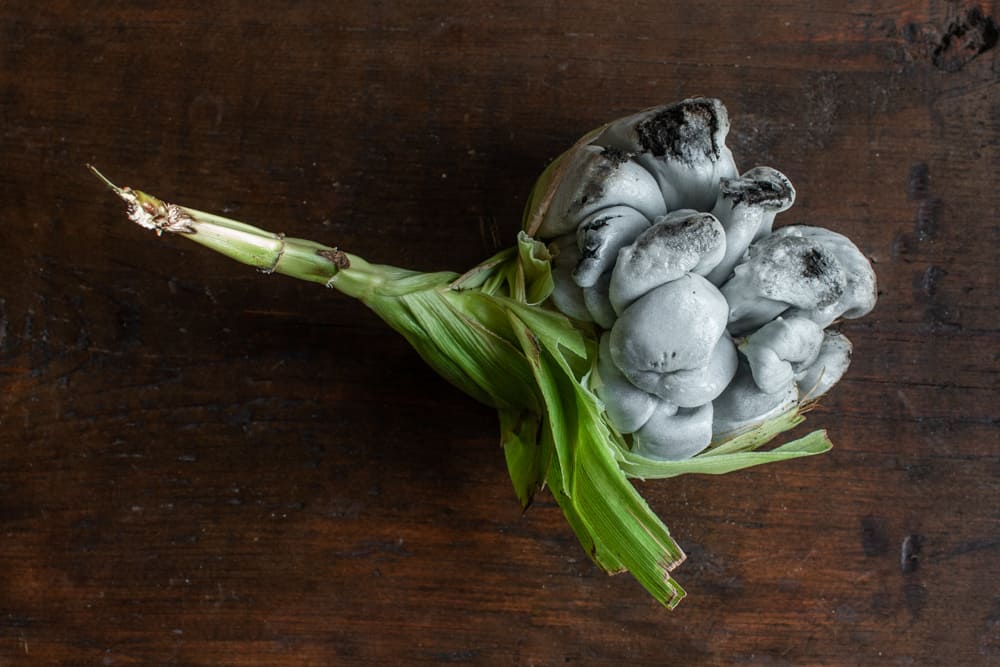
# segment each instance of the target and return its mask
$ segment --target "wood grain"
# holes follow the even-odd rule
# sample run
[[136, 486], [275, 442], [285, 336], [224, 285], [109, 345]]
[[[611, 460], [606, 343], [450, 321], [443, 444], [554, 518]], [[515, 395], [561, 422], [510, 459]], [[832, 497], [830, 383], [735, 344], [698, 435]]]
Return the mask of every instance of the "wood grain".
[[[0, 10], [0, 665], [673, 664], [822, 665], [1000, 665], [1000, 449], [997, 434], [999, 99], [995, 2], [720, 2], [450, 2], [111, 3], [13, 0]], [[256, 274], [176, 239], [157, 239], [122, 221], [119, 207], [83, 168], [93, 162], [111, 177], [182, 203], [349, 249], [374, 260], [421, 269], [464, 269], [513, 240], [528, 188], [545, 164], [589, 128], [629, 111], [701, 93], [725, 100], [734, 123], [730, 143], [740, 165], [771, 164], [790, 176], [800, 195], [787, 220], [825, 226], [849, 235], [876, 263], [882, 296], [874, 314], [843, 328], [856, 347], [850, 374], [809, 420], [829, 430], [837, 448], [827, 456], [715, 478], [693, 477], [638, 485], [690, 555], [675, 575], [690, 593], [677, 612], [665, 612], [628, 577], [610, 578], [594, 569], [548, 496], [522, 516], [507, 479], [493, 415], [434, 376], [404, 342], [357, 304], [308, 284]]]

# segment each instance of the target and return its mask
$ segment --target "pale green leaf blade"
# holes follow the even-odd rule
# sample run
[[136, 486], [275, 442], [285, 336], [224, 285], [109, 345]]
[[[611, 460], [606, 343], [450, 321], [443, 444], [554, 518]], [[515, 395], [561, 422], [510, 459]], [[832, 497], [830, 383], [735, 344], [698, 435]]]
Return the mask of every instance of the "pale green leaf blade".
[[684, 560], [684, 553], [671, 536], [668, 529], [650, 508], [619, 467], [612, 444], [612, 435], [606, 428], [600, 416], [598, 404], [592, 394], [571, 376], [559, 375], [562, 395], [571, 397], [577, 405], [576, 413], [580, 423], [575, 449], [574, 486], [569, 500], [591, 533], [597, 537], [595, 560], [603, 566], [624, 566], [659, 602], [673, 608], [684, 595], [683, 589], [670, 577], [670, 571]]
[[754, 450], [766, 444], [782, 433], [788, 431], [802, 423], [805, 419], [802, 414], [802, 408], [793, 409], [734, 436], [712, 444], [706, 451], [699, 455], [705, 457], [744, 451]]
[[479, 322], [468, 309], [463, 309], [460, 297], [463, 293], [440, 289], [424, 289], [393, 296], [379, 296], [368, 303], [388, 324], [404, 335], [430, 365], [453, 384], [481, 402], [499, 408], [537, 408], [540, 402], [531, 389], [534, 385], [533, 376], [520, 349]]
[[545, 402], [546, 418], [543, 424], [551, 433], [556, 454], [550, 473], [550, 488], [584, 546], [596, 563], [609, 572], [628, 570], [658, 601], [669, 607], [675, 606], [683, 595], [682, 589], [671, 579], [669, 572], [684, 559], [683, 552], [670, 535], [667, 529], [628, 480], [618, 464], [611, 442], [612, 435], [601, 417], [599, 403], [564, 363], [556, 360], [548, 346], [542, 344], [534, 332], [512, 313], [511, 320], [526, 352]]
[[508, 264], [517, 257], [516, 249], [512, 247], [504, 250], [462, 274], [451, 283], [451, 288], [457, 290], [469, 290], [481, 288]]
[[552, 257], [544, 243], [532, 238], [522, 231], [518, 235], [518, 266], [523, 278], [525, 302], [531, 305], [537, 305], [545, 301], [554, 289], [554, 284], [551, 268], [551, 261]]
[[551, 439], [541, 437], [542, 430], [539, 416], [532, 412], [500, 409], [498, 412], [501, 430], [501, 443], [503, 447], [509, 475], [522, 508], [527, 509], [536, 494], [544, 485], [552, 460], [552, 446]]
[[[619, 574], [627, 571], [627, 567], [615, 557], [614, 552], [601, 540], [599, 535], [593, 533], [578, 511], [574, 502], [566, 492], [559, 465], [554, 464], [549, 467], [547, 479], [549, 491], [561, 509], [584, 550], [592, 560], [608, 574]], [[551, 439], [551, 429], [544, 429], [543, 436]]]
[[416, 318], [406, 304], [397, 299], [372, 301], [368, 304], [390, 327], [402, 335], [410, 344], [425, 362], [447, 381], [481, 403], [493, 405], [492, 395], [480, 387], [469, 375], [458, 359], [447, 356], [435, 340], [427, 335], [426, 329], [422, 322]]
[[759, 465], [820, 454], [829, 451], [832, 446], [825, 431], [815, 431], [803, 437], [767, 451], [741, 451], [711, 455], [703, 455], [680, 461], [663, 461], [646, 458], [628, 451], [619, 452], [621, 468], [628, 476], [643, 479], [659, 479], [673, 477], [685, 474], [706, 474], [719, 475]]
[[578, 358], [585, 360], [593, 357], [596, 352], [595, 348], [588, 349], [587, 339], [582, 331], [573, 324], [570, 319], [561, 313], [530, 306], [511, 300], [505, 300], [505, 304], [535, 335], [542, 344], [559, 359], [564, 358], [562, 348], [569, 351]]
[[551, 430], [553, 445], [556, 457], [564, 482], [564, 487], [568, 495], [572, 495], [575, 467], [574, 459], [577, 439], [577, 431], [580, 424], [573, 402], [564, 400], [560, 395], [560, 388], [558, 376], [558, 366], [546, 363], [547, 353], [533, 331], [511, 311], [509, 315], [512, 328], [520, 343], [533, 375], [544, 405], [544, 425]]

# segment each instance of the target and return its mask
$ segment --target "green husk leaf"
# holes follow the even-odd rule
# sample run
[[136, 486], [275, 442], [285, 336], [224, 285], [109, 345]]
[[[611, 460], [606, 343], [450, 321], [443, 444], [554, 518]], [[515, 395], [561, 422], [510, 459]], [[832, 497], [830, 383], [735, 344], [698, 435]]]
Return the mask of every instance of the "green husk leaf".
[[767, 451], [760, 452], [755, 450], [771, 441], [778, 435], [795, 427], [804, 421], [801, 408], [796, 408], [753, 427], [735, 436], [716, 443], [703, 452], [692, 458], [680, 461], [666, 461], [647, 458], [630, 451], [623, 441], [619, 441], [618, 456], [621, 467], [629, 477], [644, 479], [659, 479], [694, 473], [719, 475], [754, 466], [824, 453], [833, 447], [825, 431], [817, 431]]
[[[512, 300], [507, 303], [509, 308], [555, 356], [556, 360], [570, 372], [570, 366], [577, 365], [583, 361], [588, 371], [590, 361], [596, 358], [596, 349], [593, 336], [586, 336], [583, 330], [579, 329], [563, 314], [553, 311], [530, 307]], [[564, 350], [572, 354], [570, 358], [565, 357]]]
[[755, 450], [771, 441], [777, 436], [792, 429], [805, 421], [804, 412], [808, 410], [808, 406], [800, 406], [713, 444], [699, 456], [708, 457]]
[[[531, 392], [532, 376], [520, 351], [476, 317], [475, 312], [463, 306], [469, 297], [446, 289], [426, 289], [396, 296], [377, 296], [366, 303], [386, 322], [409, 338], [419, 339], [423, 357], [434, 369], [459, 367], [459, 376], [445, 376], [464, 391], [471, 382], [477, 390], [474, 395], [488, 405], [498, 408], [530, 408], [538, 405]], [[401, 326], [416, 322], [417, 327], [402, 331]], [[399, 322], [401, 311], [405, 317]]]
[[820, 430], [767, 451], [743, 451], [713, 455], [705, 454], [681, 461], [660, 461], [646, 458], [631, 452], [621, 452], [620, 457], [620, 466], [628, 476], [643, 479], [659, 479], [694, 473], [719, 475], [759, 465], [824, 453], [832, 447], [825, 431]]
[[576, 431], [578, 426], [572, 403], [567, 403], [561, 395], [558, 374], [550, 362], [550, 357], [533, 331], [511, 312], [510, 319], [515, 334], [529, 363], [544, 404], [542, 419], [543, 427], [550, 431], [558, 464], [561, 470], [567, 494], [571, 495], [574, 481], [576, 447], [572, 444], [577, 442]]
[[553, 448], [551, 438], [542, 438], [540, 418], [537, 412], [509, 410], [502, 409], [498, 411], [501, 431], [501, 439], [509, 474], [517, 496], [523, 509], [527, 509], [536, 494], [543, 487], [551, 464]]
[[539, 305], [548, 298], [554, 288], [554, 283], [551, 270], [551, 263], [552, 257], [545, 244], [532, 238], [522, 231], [518, 233], [518, 266], [519, 278], [523, 281], [524, 292], [522, 297], [520, 290], [515, 290], [514, 298], [531, 306]]
[[511, 316], [516, 332], [531, 363], [546, 407], [543, 425], [552, 436], [559, 466], [553, 466], [550, 475], [551, 490], [591, 558], [610, 574], [625, 568], [662, 604], [673, 608], [685, 594], [671, 578], [669, 572], [685, 558], [683, 552], [670, 535], [668, 530], [633, 487], [618, 464], [611, 446], [612, 434], [602, 418], [598, 400], [570, 370], [565, 361], [557, 360], [562, 354], [558, 339], [542, 339], [512, 312]]
[[[486, 293], [491, 294], [495, 292], [500, 283], [496, 281], [498, 276], [502, 277], [502, 269], [507, 264], [517, 255], [517, 250], [512, 247], [504, 250], [469, 270], [450, 283], [453, 290], [480, 290]], [[483, 287], [489, 282], [497, 283], [492, 290]]]

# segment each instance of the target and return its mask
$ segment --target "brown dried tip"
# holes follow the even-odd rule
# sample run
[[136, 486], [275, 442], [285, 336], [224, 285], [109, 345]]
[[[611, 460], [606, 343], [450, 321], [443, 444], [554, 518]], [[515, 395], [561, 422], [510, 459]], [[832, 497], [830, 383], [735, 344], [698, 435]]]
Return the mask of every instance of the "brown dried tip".
[[155, 230], [158, 236], [164, 232], [192, 234], [196, 232], [193, 218], [182, 207], [167, 203], [149, 194], [127, 187], [120, 187], [116, 185], [99, 172], [93, 165], [87, 164], [88, 169], [122, 199], [127, 203], [127, 215], [131, 221], [145, 228]]

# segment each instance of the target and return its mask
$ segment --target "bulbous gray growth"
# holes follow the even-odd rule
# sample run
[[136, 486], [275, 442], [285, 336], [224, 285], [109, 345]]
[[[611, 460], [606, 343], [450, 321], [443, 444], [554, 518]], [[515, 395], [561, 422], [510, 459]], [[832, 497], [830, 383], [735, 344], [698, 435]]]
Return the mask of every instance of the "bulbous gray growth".
[[540, 197], [541, 237], [553, 237], [553, 305], [572, 318], [595, 323], [603, 330], [592, 387], [605, 406], [606, 419], [620, 433], [632, 435], [633, 451], [653, 459], [680, 460], [697, 454], [710, 444], [740, 434], [822, 395], [842, 377], [850, 361], [851, 345], [842, 335], [822, 330], [840, 317], [859, 317], [874, 308], [877, 287], [870, 262], [847, 237], [821, 228], [792, 225], [773, 231], [775, 216], [791, 207], [797, 193], [788, 178], [774, 168], [758, 166], [738, 176], [725, 140], [729, 127], [726, 110], [717, 100], [698, 98], [638, 113], [610, 124], [588, 145], [575, 149], [559, 176], [558, 184]]
[[813, 363], [817, 357], [824, 339], [823, 328], [809, 319], [798, 317], [779, 317], [759, 329], [747, 338], [741, 349], [749, 364], [754, 380], [764, 393], [773, 393], [793, 382], [797, 372]]
[[724, 145], [729, 129], [729, 121], [726, 109], [719, 100], [706, 98], [692, 98], [675, 104], [657, 107], [624, 118], [611, 124], [593, 143], [611, 147], [636, 155], [636, 161], [652, 173], [659, 186], [668, 210], [687, 208], [705, 211], [711, 207], [717, 198], [720, 178], [732, 178], [738, 174], [730, 150]]
[[845, 283], [836, 301], [826, 304], [820, 304], [810, 311], [799, 313], [798, 309], [792, 312], [811, 318], [821, 326], [825, 327], [842, 317], [852, 319], [864, 316], [873, 310], [877, 300], [877, 290], [876, 277], [870, 262], [853, 242], [845, 236], [824, 228], [799, 225], [778, 230], [777, 234], [797, 235], [821, 246], [836, 259], [843, 272]]
[[604, 329], [610, 329], [615, 322], [617, 315], [614, 310], [609, 299], [610, 273], [605, 273], [599, 277], [595, 283], [589, 287], [582, 288], [584, 303], [592, 319]]
[[796, 234], [792, 227], [785, 227], [749, 246], [746, 260], [736, 266], [732, 277], [720, 288], [730, 306], [729, 329], [734, 335], [756, 329], [792, 306], [806, 313], [835, 304], [842, 295], [847, 283], [845, 272], [834, 254], [821, 244]]
[[634, 443], [633, 448], [636, 453], [649, 458], [663, 460], [682, 460], [690, 458], [703, 450], [711, 443], [713, 407], [711, 402], [696, 408], [683, 408], [673, 412], [668, 408], [655, 410], [643, 426], [633, 435]]
[[679, 407], [692, 408], [711, 401], [721, 394], [735, 375], [738, 363], [738, 354], [735, 345], [727, 335], [723, 335], [717, 342], [711, 353], [708, 363], [702, 366], [670, 372], [640, 371], [632, 371], [628, 377], [635, 386]]
[[763, 392], [755, 381], [748, 363], [745, 359], [740, 362], [739, 367], [733, 379], [727, 387], [713, 402], [713, 413], [712, 440], [719, 441], [726, 439], [791, 410], [798, 404], [799, 396], [795, 383], [791, 380], [771, 393]]
[[791, 207], [795, 198], [795, 191], [790, 181], [781, 172], [769, 167], [755, 167], [738, 178], [722, 179], [718, 199], [712, 212], [725, 229], [725, 255], [707, 276], [710, 282], [719, 286], [730, 277], [734, 267], [742, 258], [751, 242], [770, 234], [775, 216]]
[[803, 226], [787, 226], [755, 242], [749, 247], [746, 260], [736, 266], [732, 277], [720, 288], [730, 305], [729, 331], [735, 335], [753, 330], [781, 313], [809, 318], [824, 328], [841, 316], [858, 317], [873, 309], [876, 298], [875, 276], [870, 264], [853, 243], [845, 237], [825, 229]]
[[568, 234], [554, 240], [548, 245], [553, 255], [552, 266], [553, 289], [550, 298], [557, 309], [568, 317], [585, 322], [594, 321], [585, 303], [583, 292], [573, 278], [573, 273], [579, 261], [580, 255], [575, 234]]
[[537, 233], [541, 238], [554, 238], [574, 231], [582, 219], [595, 212], [612, 206], [625, 205], [640, 211], [648, 220], [664, 214], [667, 210], [657, 181], [646, 169], [624, 152], [595, 145], [582, 147], [568, 158], [571, 162], [563, 179], [555, 192]]
[[852, 353], [852, 345], [847, 337], [835, 331], [825, 331], [821, 347], [817, 358], [808, 366], [800, 370], [795, 377], [801, 400], [813, 400], [823, 395], [837, 383], [846, 372], [850, 364]]
[[640, 234], [631, 245], [623, 247], [620, 251], [612, 273], [609, 296], [616, 311], [620, 313], [638, 298], [655, 288], [676, 279], [689, 272], [701, 275], [708, 273], [725, 254], [725, 231], [717, 219], [710, 214], [685, 209], [673, 212], [656, 220], [654, 224]]
[[610, 352], [610, 334], [606, 332], [601, 336], [598, 358], [598, 373], [601, 383], [596, 389], [597, 396], [605, 403], [606, 413], [612, 425], [621, 433], [633, 433], [644, 425], [660, 402], [656, 397], [641, 390], [628, 381], [618, 368], [614, 365]]
[[644, 231], [649, 228], [650, 222], [642, 213], [628, 206], [616, 206], [593, 213], [582, 221], [577, 229], [577, 240], [580, 253], [580, 260], [573, 274], [574, 280], [582, 287], [589, 287], [595, 284], [600, 276], [613, 268], [621, 248], [630, 244]]
[[632, 373], [649, 371], [664, 373], [701, 367], [707, 365], [717, 342], [725, 330], [728, 307], [721, 293], [703, 277], [689, 273], [651, 291], [623, 311], [611, 329], [610, 350], [615, 364], [628, 378]]

